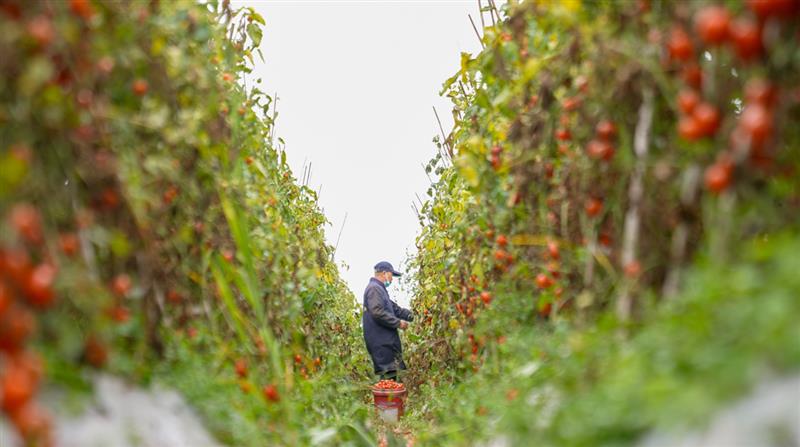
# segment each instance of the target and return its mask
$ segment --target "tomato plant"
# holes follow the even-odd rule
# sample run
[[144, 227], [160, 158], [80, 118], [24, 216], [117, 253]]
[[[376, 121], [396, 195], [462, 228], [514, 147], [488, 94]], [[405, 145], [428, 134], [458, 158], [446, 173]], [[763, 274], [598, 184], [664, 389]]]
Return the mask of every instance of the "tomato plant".
[[[358, 402], [354, 395], [339, 392], [338, 377], [367, 380], [362, 358], [355, 301], [340, 278], [322, 229], [327, 223], [310, 188], [298, 184], [288, 166], [282, 140], [273, 135], [274, 102], [256, 82], [244, 81], [259, 54], [265, 20], [249, 7], [234, 8], [227, 1], [105, 2], [87, 0], [28, 2], [2, 1], [0, 24], [6, 37], [0, 41], [0, 164], [0, 378], [4, 415], [31, 444], [51, 438], [49, 416], [36, 397], [39, 382], [13, 359], [42, 351], [49, 367], [41, 380], [50, 380], [51, 364], [63, 371], [52, 380], [69, 376], [66, 371], [99, 368], [142, 381], [154, 374], [184, 390], [205, 412], [216, 395], [241, 395], [240, 416], [225, 414], [219, 421], [239, 420], [259, 430], [242, 428], [231, 441], [236, 444], [308, 442], [304, 419], [347, 410]], [[255, 388], [263, 385], [265, 400], [240, 391]], [[317, 388], [332, 397], [318, 401], [311, 396]], [[187, 389], [192, 381], [206, 384], [196, 391]], [[257, 441], [247, 433], [262, 432]]]
[[[644, 358], [663, 348], [639, 345], [639, 330], [655, 337], [660, 323], [651, 315], [683, 321], [668, 304], [687, 294], [686, 271], [710, 263], [723, 267], [737, 261], [739, 249], [751, 239], [798, 228], [798, 132], [789, 124], [800, 118], [798, 67], [798, 1], [641, 2], [637, 9], [624, 2], [524, 2], [504, 7], [505, 19], [482, 29], [483, 50], [477, 55], [462, 54], [461, 69], [443, 84], [442, 94], [452, 100], [456, 122], [451, 134], [436, 144], [452, 148], [452, 157], [441, 150], [426, 168], [436, 175], [420, 214], [421, 229], [414, 260], [415, 312], [428, 316], [423, 325], [412, 327], [410, 386], [441, 397], [421, 420], [433, 418], [443, 425], [467, 427], [461, 442], [473, 442], [477, 433], [523, 443], [536, 439], [543, 445], [600, 445], [603, 429], [590, 433], [569, 423], [570, 403], [603, 379], [581, 369], [608, 363], [584, 347], [611, 328], [624, 336], [620, 350], [633, 349]], [[494, 412], [506, 432], [485, 427], [486, 404], [458, 396], [475, 386], [477, 395], [514, 393], [530, 375], [529, 404], [509, 405], [498, 400]], [[641, 432], [625, 424], [636, 418], [627, 409], [615, 414], [618, 432], [605, 439], [611, 444]], [[524, 423], [524, 414], [536, 414], [548, 405], [557, 406], [555, 422]], [[503, 164], [499, 169], [490, 161], [496, 147], [502, 147]], [[491, 296], [491, 306], [475, 306], [473, 297]], [[454, 384], [453, 395], [436, 386], [442, 383]], [[555, 396], [553, 382], [567, 376]], [[542, 376], [516, 371], [546, 369]], [[470, 407], [461, 412], [448, 399]], [[500, 244], [492, 235], [501, 234], [508, 243]], [[793, 306], [777, 298], [776, 306]]]

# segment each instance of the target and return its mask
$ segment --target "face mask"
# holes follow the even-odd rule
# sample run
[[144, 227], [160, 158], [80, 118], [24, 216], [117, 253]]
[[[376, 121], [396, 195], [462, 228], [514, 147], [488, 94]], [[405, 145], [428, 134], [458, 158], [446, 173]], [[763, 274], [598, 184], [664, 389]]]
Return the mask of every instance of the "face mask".
[[392, 283], [391, 280], [387, 281], [384, 281], [384, 284], [387, 289]]

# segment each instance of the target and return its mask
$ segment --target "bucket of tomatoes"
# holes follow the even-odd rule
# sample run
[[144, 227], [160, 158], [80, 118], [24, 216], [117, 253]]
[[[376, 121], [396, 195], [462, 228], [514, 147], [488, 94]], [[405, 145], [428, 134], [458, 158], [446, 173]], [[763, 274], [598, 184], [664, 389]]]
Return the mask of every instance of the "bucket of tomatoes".
[[386, 380], [381, 380], [374, 385], [371, 389], [373, 394], [376, 410], [381, 418], [388, 422], [397, 422], [404, 413], [404, 405], [407, 394], [407, 391], [402, 383], [390, 379]]

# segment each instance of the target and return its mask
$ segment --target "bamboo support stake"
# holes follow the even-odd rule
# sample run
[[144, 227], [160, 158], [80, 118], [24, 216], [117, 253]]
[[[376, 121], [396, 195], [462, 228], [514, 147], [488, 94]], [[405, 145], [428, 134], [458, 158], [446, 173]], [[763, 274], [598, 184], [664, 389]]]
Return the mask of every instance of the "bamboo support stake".
[[500, 22], [500, 17], [495, 4], [493, 0], [488, 0], [488, 2], [491, 8], [490, 12], [490, 16], [492, 19], [492, 25], [494, 26], [496, 25], [495, 18], [495, 14], [497, 18], [497, 22]]
[[[652, 89], [646, 88], [643, 93], [643, 98], [635, 131], [634, 140], [634, 150], [636, 157], [636, 162], [629, 187], [629, 206], [625, 218], [621, 259], [623, 267], [637, 260], [636, 250], [639, 237], [641, 204], [644, 193], [644, 177], [646, 170], [646, 161], [648, 153], [653, 116], [653, 109], [654, 95]], [[623, 283], [622, 290], [617, 302], [617, 315], [622, 322], [630, 319], [632, 308], [632, 288], [634, 279], [629, 278]]]
[[435, 108], [435, 106], [432, 106], [433, 110], [443, 138], [443, 143], [446, 147], [448, 152], [449, 157], [452, 161], [453, 155], [453, 150], [446, 136], [442, 125], [437, 112]]
[[348, 214], [346, 212], [338, 235], [337, 238], [334, 249], [331, 256], [332, 263], [334, 260], [335, 254], [338, 249], [338, 247], [342, 233], [343, 233], [344, 226], [346, 222]]
[[275, 133], [277, 110], [278, 98], [276, 91], [274, 95], [273, 106], [273, 112], [272, 116], [270, 133], [269, 137], [270, 141], [270, 146], [273, 146], [274, 137]]
[[482, 48], [485, 48], [485, 45], [481, 36], [470, 14], [468, 14], [468, 16], [474, 31], [479, 40], [480, 44], [481, 44]]
[[[682, 219], [672, 235], [671, 246], [671, 264], [666, 276], [662, 290], [662, 295], [667, 299], [673, 298], [677, 293], [679, 287], [681, 275], [682, 265], [685, 255], [689, 237], [690, 229], [690, 223], [686, 219]], [[680, 201], [683, 208], [686, 209], [692, 206], [696, 199], [697, 195], [697, 190], [701, 175], [701, 168], [696, 164], [691, 164], [684, 172], [682, 180]]]

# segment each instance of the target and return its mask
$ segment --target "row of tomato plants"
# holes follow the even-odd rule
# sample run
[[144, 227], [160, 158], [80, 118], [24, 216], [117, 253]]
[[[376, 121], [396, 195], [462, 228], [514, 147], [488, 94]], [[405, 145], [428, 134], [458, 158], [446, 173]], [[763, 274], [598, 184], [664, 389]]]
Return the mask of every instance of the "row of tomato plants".
[[737, 255], [740, 241], [792, 227], [798, 216], [797, 146], [800, 135], [793, 124], [800, 116], [800, 85], [797, 81], [800, 3], [790, 0], [754, 0], [746, 2], [681, 2], [640, 1], [633, 7], [626, 2], [525, 2], [505, 7], [504, 20], [483, 29], [483, 50], [475, 57], [463, 53], [461, 69], [445, 83], [442, 92], [454, 102], [455, 127], [426, 169], [438, 175], [420, 215], [422, 228], [412, 266], [416, 278], [413, 306], [423, 320], [414, 330], [409, 351], [412, 385], [465, 379], [485, 368], [495, 370], [503, 361], [494, 355], [511, 338], [524, 338], [529, 326], [571, 325], [586, 328], [612, 317], [623, 333], [635, 332], [645, 310], [645, 297], [655, 296], [655, 303], [668, 303], [681, 293], [685, 272], [702, 246], [721, 264]]
[[4, 414], [29, 445], [49, 445], [53, 439], [52, 420], [35, 395], [54, 366], [80, 371], [105, 368], [137, 378], [146, 378], [160, 365], [181, 360], [174, 351], [187, 342], [194, 343], [194, 354], [213, 363], [202, 374], [260, 396], [249, 403], [270, 409], [250, 416], [256, 425], [271, 427], [272, 441], [303, 440], [302, 424], [315, 413], [294, 406], [285, 395], [297, 394], [298, 382], [345, 375], [361, 378], [351, 361], [357, 341], [354, 301], [339, 275], [323, 233], [326, 222], [312, 190], [296, 183], [287, 164], [282, 140], [274, 138], [272, 99], [244, 81], [258, 55], [264, 19], [250, 8], [234, 8], [227, 2], [155, 1], [103, 2], [71, 1], [3, 1], [0, 10], [0, 104], [0, 157], [3, 167], [0, 179], [0, 397]]

